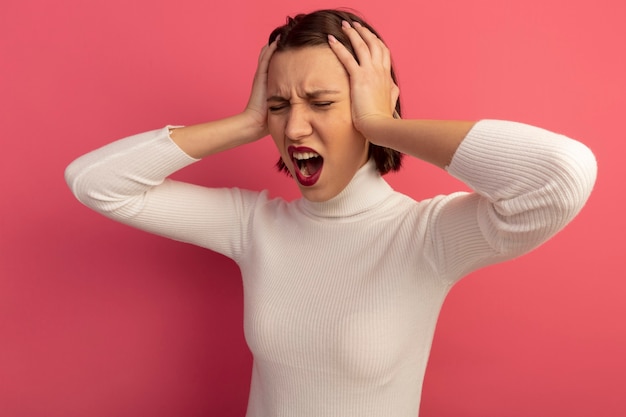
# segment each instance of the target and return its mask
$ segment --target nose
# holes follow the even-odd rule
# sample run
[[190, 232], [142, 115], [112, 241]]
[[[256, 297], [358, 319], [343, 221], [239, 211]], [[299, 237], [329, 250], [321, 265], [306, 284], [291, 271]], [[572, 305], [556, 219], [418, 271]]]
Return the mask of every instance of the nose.
[[313, 129], [304, 105], [292, 105], [290, 109], [285, 129], [285, 135], [292, 141], [299, 141], [307, 137], [312, 134]]

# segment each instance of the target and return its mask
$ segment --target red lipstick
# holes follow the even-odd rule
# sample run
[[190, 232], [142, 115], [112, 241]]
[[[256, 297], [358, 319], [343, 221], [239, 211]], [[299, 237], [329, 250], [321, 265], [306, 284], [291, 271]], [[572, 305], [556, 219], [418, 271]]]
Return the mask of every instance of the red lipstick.
[[323, 168], [323, 157], [312, 148], [304, 147], [288, 146], [288, 153], [293, 165], [296, 179], [303, 186], [307, 187], [315, 185], [319, 179]]

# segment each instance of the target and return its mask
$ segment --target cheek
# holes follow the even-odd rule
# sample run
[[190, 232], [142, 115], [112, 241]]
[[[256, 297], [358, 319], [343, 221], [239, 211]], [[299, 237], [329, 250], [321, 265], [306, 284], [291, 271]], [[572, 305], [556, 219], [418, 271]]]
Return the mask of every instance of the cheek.
[[268, 119], [268, 127], [269, 133], [277, 147], [280, 148], [283, 141], [284, 135], [284, 129], [281, 122], [275, 117], [270, 116]]
[[284, 129], [281, 122], [278, 118], [274, 117], [268, 117], [268, 127], [269, 133], [273, 141], [284, 164], [291, 170], [289, 157], [285, 146], [284, 135]]

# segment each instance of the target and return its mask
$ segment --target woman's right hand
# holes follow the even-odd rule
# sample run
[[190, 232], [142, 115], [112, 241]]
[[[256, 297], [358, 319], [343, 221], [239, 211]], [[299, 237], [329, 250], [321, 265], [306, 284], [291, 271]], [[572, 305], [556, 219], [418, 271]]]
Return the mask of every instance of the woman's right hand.
[[248, 103], [243, 113], [252, 119], [253, 124], [259, 128], [259, 139], [265, 136], [269, 133], [267, 125], [267, 115], [268, 111], [267, 98], [267, 82], [269, 63], [272, 56], [276, 49], [279, 38], [278, 36], [275, 41], [270, 44], [263, 47], [259, 55], [257, 68], [255, 74], [252, 88]]
[[268, 67], [272, 55], [276, 49], [276, 40], [272, 44], [264, 46], [260, 54], [250, 97], [245, 110], [233, 116], [204, 123], [172, 129], [170, 137], [184, 152], [195, 158], [200, 158], [242, 145], [256, 141], [268, 135], [267, 117], [268, 109], [266, 97]]

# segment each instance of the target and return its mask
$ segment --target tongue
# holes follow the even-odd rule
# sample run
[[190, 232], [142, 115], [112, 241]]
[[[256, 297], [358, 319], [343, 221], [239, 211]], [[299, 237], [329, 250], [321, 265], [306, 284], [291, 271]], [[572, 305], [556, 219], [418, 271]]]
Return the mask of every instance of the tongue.
[[304, 164], [306, 168], [306, 174], [309, 176], [315, 174], [321, 167], [323, 162], [322, 158], [318, 157], [314, 157], [316, 158], [311, 158], [304, 161]]

